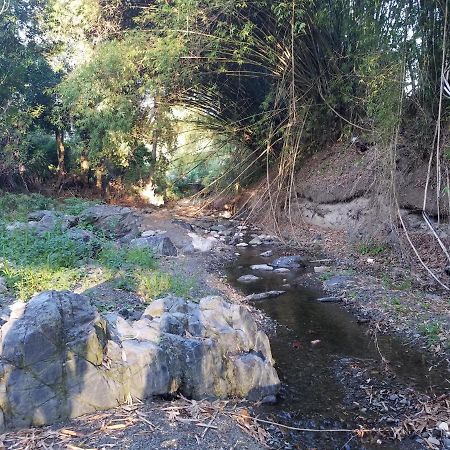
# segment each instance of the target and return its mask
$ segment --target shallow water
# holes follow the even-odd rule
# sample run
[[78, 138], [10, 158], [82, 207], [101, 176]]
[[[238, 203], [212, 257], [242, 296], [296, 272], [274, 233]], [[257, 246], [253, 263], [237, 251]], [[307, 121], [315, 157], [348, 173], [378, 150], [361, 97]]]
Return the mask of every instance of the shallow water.
[[[314, 277], [305, 277], [305, 273], [313, 272], [313, 265], [287, 274], [276, 274], [272, 272], [252, 271], [250, 265], [270, 262], [277, 257], [263, 258], [260, 254], [265, 248], [240, 249], [240, 255], [228, 271], [229, 282], [247, 294], [276, 290], [288, 290], [281, 296], [252, 303], [281, 325], [271, 340], [272, 351], [283, 386], [280, 400], [276, 405], [263, 407], [265, 414], [273, 414], [288, 423], [314, 428], [338, 426], [348, 428], [357, 425], [357, 413], [350, 411], [343, 401], [347, 393], [344, 380], [339, 382], [337, 363], [346, 358], [355, 358], [382, 367], [381, 354], [390, 362], [389, 366], [396, 381], [424, 392], [432, 390], [442, 390], [446, 385], [446, 370], [428, 370], [431, 364], [425, 353], [407, 347], [400, 339], [390, 336], [379, 336], [377, 347], [366, 326], [358, 323], [355, 317], [338, 304], [317, 302], [318, 298], [328, 296], [321, 289], [321, 282]], [[412, 441], [399, 445], [388, 443], [373, 447], [352, 441], [342, 448], [350, 436], [311, 436], [302, 437], [301, 444], [324, 449], [344, 448], [349, 449], [365, 448], [406, 449], [420, 448]], [[254, 274], [263, 278], [259, 281], [248, 284], [237, 283], [236, 279], [243, 274]], [[286, 289], [281, 286], [287, 282], [293, 286]], [[317, 340], [321, 341], [315, 345], [310, 343]], [[304, 287], [305, 282], [311, 287]]]

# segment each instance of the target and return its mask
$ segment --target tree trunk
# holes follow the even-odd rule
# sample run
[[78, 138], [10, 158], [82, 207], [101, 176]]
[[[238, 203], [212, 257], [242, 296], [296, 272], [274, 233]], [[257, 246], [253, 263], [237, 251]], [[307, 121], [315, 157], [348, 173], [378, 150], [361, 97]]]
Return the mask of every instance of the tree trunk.
[[58, 128], [55, 133], [56, 141], [57, 158], [58, 162], [57, 170], [58, 180], [58, 186], [60, 186], [65, 175], [65, 155], [64, 136], [64, 132]]

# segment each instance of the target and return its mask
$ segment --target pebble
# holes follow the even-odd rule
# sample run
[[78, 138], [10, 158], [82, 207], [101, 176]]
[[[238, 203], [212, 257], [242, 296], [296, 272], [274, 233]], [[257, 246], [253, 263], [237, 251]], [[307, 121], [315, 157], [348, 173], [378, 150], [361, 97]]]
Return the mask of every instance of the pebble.
[[273, 267], [266, 264], [256, 264], [258, 265], [253, 265], [249, 267], [253, 270], [266, 271], [273, 271], [274, 269]]
[[330, 271], [330, 267], [328, 266], [318, 266], [314, 267], [314, 272], [320, 274], [322, 274]]
[[449, 431], [449, 427], [448, 423], [444, 422], [441, 422], [440, 424], [439, 422], [438, 429], [442, 431], [447, 432]]
[[279, 273], [284, 274], [290, 272], [290, 270], [286, 268], [278, 268], [274, 270], [275, 273]]
[[273, 256], [273, 251], [271, 250], [267, 250], [269, 251], [266, 251], [260, 254], [260, 256], [265, 257], [269, 257]]
[[243, 242], [236, 244], [236, 247], [247, 247], [248, 245], [247, 243]]
[[257, 281], [261, 279], [262, 278], [252, 275], [243, 275], [236, 280], [239, 282], [244, 283], [248, 283]]

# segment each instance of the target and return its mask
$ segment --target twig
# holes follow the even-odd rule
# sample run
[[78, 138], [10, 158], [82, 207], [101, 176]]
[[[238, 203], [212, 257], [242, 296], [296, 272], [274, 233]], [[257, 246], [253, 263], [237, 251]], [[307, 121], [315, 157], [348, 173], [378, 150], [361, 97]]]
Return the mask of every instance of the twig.
[[290, 426], [267, 420], [261, 419], [255, 417], [239, 414], [229, 412], [227, 414], [238, 417], [242, 419], [250, 419], [254, 421], [267, 424], [276, 426], [295, 431], [306, 432], [313, 432], [332, 433], [336, 432], [353, 433], [359, 433], [380, 432], [385, 430], [379, 429], [344, 429], [322, 429], [302, 428]]

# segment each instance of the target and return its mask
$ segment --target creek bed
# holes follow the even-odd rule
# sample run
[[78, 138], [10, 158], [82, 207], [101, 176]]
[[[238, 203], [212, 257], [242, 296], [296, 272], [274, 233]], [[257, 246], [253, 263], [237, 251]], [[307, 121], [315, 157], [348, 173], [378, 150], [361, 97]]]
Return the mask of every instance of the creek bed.
[[[247, 295], [276, 290], [287, 290], [279, 297], [251, 302], [279, 324], [277, 331], [271, 338], [271, 347], [282, 385], [279, 401], [273, 405], [263, 405], [257, 412], [287, 425], [308, 428], [336, 428], [355, 429], [359, 425], [376, 424], [381, 416], [366, 411], [354, 399], [355, 380], [351, 375], [342, 370], [342, 366], [356, 361], [369, 368], [368, 372], [388, 383], [425, 393], [445, 391], [448, 375], [443, 367], [430, 368], [432, 364], [425, 353], [406, 346], [399, 338], [387, 335], [379, 335], [376, 342], [366, 325], [358, 323], [357, 319], [339, 304], [317, 302], [318, 298], [328, 296], [321, 290], [321, 283], [313, 274], [313, 265], [282, 274], [268, 271], [252, 271], [250, 265], [270, 263], [277, 255], [270, 258], [260, 256], [265, 247], [240, 248], [240, 255], [227, 270], [229, 282]], [[410, 439], [400, 443], [383, 440], [381, 444], [364, 443], [346, 433], [304, 433], [295, 435], [291, 433], [286, 437], [294, 448], [343, 449], [417, 449], [425, 447]], [[246, 274], [258, 275], [260, 280], [246, 284], [237, 282], [237, 278]], [[389, 361], [389, 371], [385, 371], [382, 357]]]

